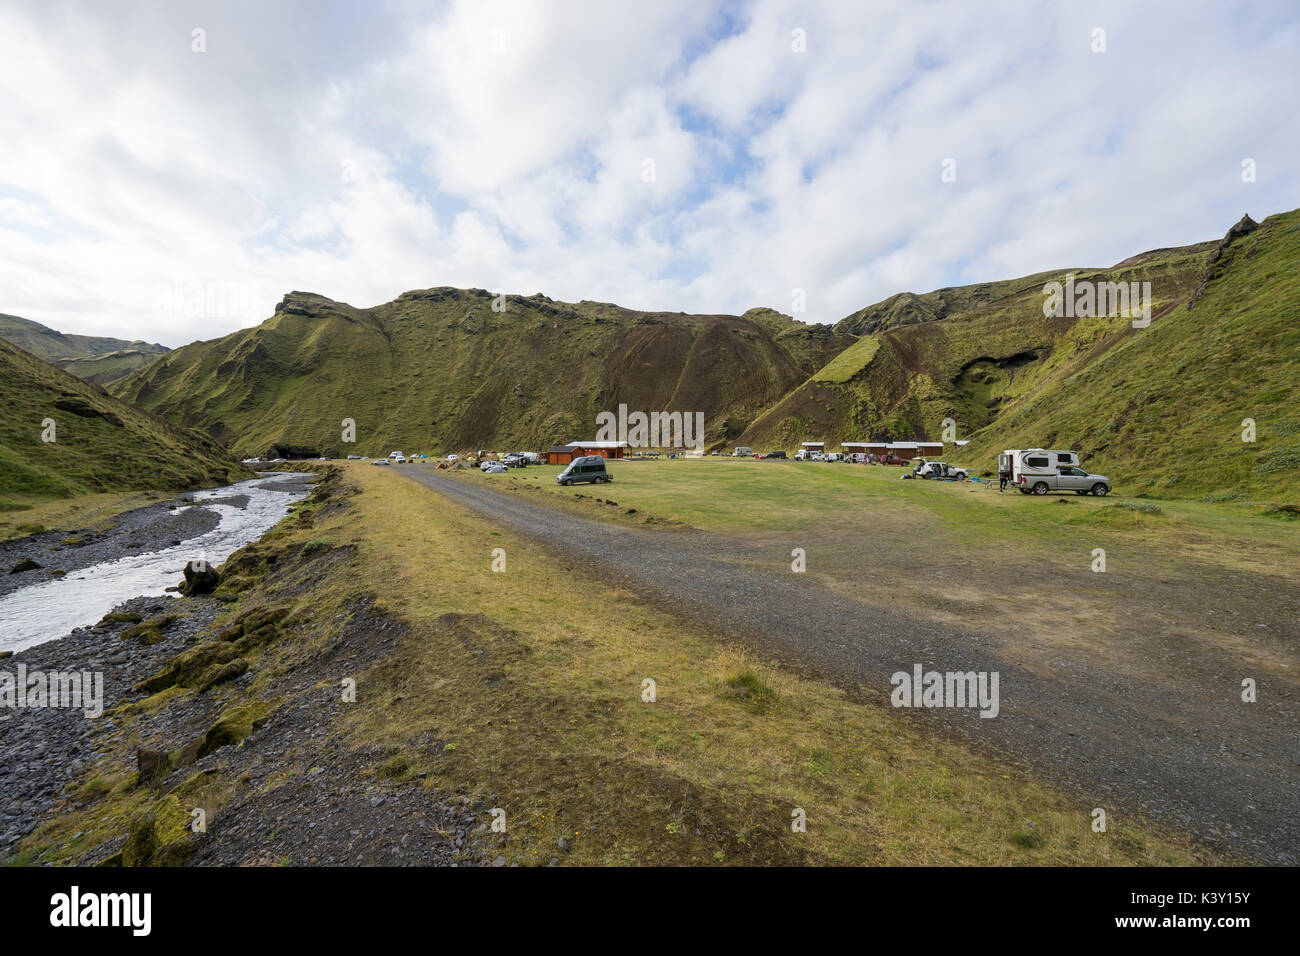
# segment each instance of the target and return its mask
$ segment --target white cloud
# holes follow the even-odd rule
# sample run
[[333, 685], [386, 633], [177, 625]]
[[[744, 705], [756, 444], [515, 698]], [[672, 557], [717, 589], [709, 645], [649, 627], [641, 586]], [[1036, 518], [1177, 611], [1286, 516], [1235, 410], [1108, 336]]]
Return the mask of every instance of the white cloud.
[[[889, 294], [1070, 266], [1104, 265], [1147, 248], [1216, 237], [1245, 210], [1258, 217], [1295, 206], [1300, 130], [1287, 114], [1298, 93], [1297, 19], [1282, 2], [1235, 10], [1208, 2], [1094, 5], [823, 2], [760, 0], [749, 5], [460, 2], [429, 13], [423, 5], [343, 8], [326, 16], [313, 4], [63, 6], [33, 1], [0, 10], [0, 308], [65, 330], [181, 342], [214, 336], [265, 318], [284, 291], [305, 288], [364, 307], [411, 289], [445, 284], [614, 301], [636, 308], [717, 312], [767, 305], [789, 312], [794, 287], [807, 290], [809, 321], [833, 321]], [[179, 290], [245, 291], [221, 309], [158, 308]], [[1242, 158], [1258, 161], [1258, 183], [1240, 182]], [[207, 53], [191, 52], [191, 29], [206, 29]], [[1090, 51], [1094, 28], [1106, 29], [1107, 52]], [[957, 182], [940, 180], [944, 159], [956, 160]], [[805, 31], [806, 53], [790, 48], [794, 29]]]

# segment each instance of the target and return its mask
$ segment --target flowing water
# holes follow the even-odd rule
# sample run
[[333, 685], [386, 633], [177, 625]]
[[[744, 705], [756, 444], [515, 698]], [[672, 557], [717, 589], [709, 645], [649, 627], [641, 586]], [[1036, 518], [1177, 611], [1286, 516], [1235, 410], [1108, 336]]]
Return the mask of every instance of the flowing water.
[[[186, 562], [202, 557], [217, 566], [238, 549], [261, 537], [285, 516], [287, 506], [311, 491], [303, 482], [305, 475], [278, 473], [189, 495], [198, 506], [218, 512], [219, 524], [210, 531], [187, 539], [179, 545], [99, 563], [58, 578], [27, 586], [0, 598], [0, 650], [16, 651], [65, 636], [75, 628], [95, 624], [115, 606], [132, 597], [165, 595], [167, 587], [177, 585]], [[202, 504], [206, 500], [248, 495], [248, 503], [242, 508], [226, 503]]]

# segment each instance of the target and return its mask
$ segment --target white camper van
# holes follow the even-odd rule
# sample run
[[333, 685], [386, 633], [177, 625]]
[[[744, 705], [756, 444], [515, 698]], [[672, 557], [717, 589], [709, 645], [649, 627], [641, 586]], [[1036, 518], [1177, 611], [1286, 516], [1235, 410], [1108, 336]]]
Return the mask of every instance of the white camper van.
[[1009, 472], [1013, 486], [1020, 488], [1027, 484], [1032, 484], [1033, 477], [1054, 476], [1059, 468], [1079, 466], [1079, 455], [1073, 451], [1054, 449], [1033, 448], [1018, 450], [1006, 450], [999, 456], [998, 465], [999, 472]]
[[1067, 450], [1034, 448], [1018, 450], [1006, 450], [998, 456], [998, 472], [1009, 472], [1011, 485], [1024, 494], [1042, 494], [1056, 490], [1074, 490], [1080, 494], [1091, 493], [1098, 496], [1106, 495], [1110, 489], [1109, 479], [1104, 476], [1092, 475], [1079, 468], [1079, 454]]

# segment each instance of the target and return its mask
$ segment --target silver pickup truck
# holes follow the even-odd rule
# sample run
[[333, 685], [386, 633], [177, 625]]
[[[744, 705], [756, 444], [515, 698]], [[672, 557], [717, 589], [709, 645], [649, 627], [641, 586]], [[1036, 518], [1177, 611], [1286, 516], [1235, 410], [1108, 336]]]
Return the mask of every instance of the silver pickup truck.
[[1089, 473], [1080, 468], [1071, 466], [1058, 467], [1055, 473], [1021, 474], [1019, 488], [1022, 494], [1044, 495], [1051, 491], [1073, 491], [1079, 495], [1091, 494], [1099, 497], [1107, 495], [1111, 489], [1111, 483], [1108, 477]]

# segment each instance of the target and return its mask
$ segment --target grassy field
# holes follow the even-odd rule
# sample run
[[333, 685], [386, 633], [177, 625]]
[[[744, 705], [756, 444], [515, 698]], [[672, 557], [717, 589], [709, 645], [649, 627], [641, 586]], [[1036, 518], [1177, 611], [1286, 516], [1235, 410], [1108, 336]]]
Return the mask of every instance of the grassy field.
[[[809, 578], [828, 591], [877, 606], [904, 608], [913, 616], [956, 628], [980, 630], [998, 640], [1007, 654], [1047, 671], [1056, 668], [1056, 653], [1084, 651], [1103, 657], [1116, 669], [1161, 682], [1185, 682], [1188, 693], [1226, 664], [1254, 667], [1294, 687], [1300, 675], [1295, 623], [1300, 612], [1300, 541], [1295, 520], [1254, 505], [1108, 496], [998, 494], [995, 484], [900, 480], [905, 468], [883, 466], [723, 459], [613, 462], [611, 485], [558, 487], [553, 480], [558, 467], [529, 468], [495, 476], [458, 472], [463, 480], [478, 481], [598, 520], [638, 523], [657, 528], [691, 527], [736, 538], [762, 557], [767, 570], [788, 566], [792, 549], [804, 548]], [[1177, 673], [1162, 664], [1172, 656], [1187, 662]], [[1104, 573], [1095, 570], [1098, 553], [1105, 557]], [[1015, 633], [1035, 635], [1031, 643], [1014, 639]]]
[[[613, 483], [601, 489], [580, 485], [563, 488], [553, 482], [560, 466], [531, 467], [481, 479], [495, 482], [506, 490], [529, 483], [561, 499], [574, 500], [582, 496], [608, 497], [656, 517], [706, 530], [742, 535], [784, 534], [813, 536], [849, 530], [868, 537], [902, 518], [913, 524], [918, 540], [940, 528], [954, 541], [978, 551], [1031, 545], [1057, 551], [1086, 537], [1091, 541], [1136, 540], [1170, 549], [1215, 552], [1222, 561], [1262, 569], [1296, 571], [1300, 566], [1300, 524], [1294, 516], [1257, 504], [1126, 497], [1121, 491], [1101, 499], [1071, 495], [1025, 496], [1009, 490], [999, 495], [996, 483], [900, 481], [907, 468], [772, 460], [707, 458], [699, 459], [612, 462]], [[608, 515], [604, 509], [592, 509], [593, 515]]]
[[[1088, 810], [1012, 769], [926, 734], [892, 712], [857, 702], [844, 691], [782, 671], [605, 585], [557, 566], [537, 545], [502, 532], [387, 470], [353, 466], [347, 472], [363, 491], [345, 515], [313, 531], [360, 547], [352, 585], [371, 589], [412, 627], [400, 656], [366, 679], [371, 705], [356, 713], [357, 740], [390, 741], [407, 772], [428, 771], [433, 784], [456, 788], [472, 781], [509, 810], [512, 858], [544, 863], [559, 835], [572, 841], [575, 863], [958, 863], [1021, 864], [1170, 863], [1198, 858], [1180, 839], [1130, 819], [1105, 837], [1089, 831]], [[791, 833], [791, 812], [798, 806], [808, 813], [808, 833]], [[506, 573], [489, 571], [495, 547], [507, 553]], [[438, 756], [419, 743], [431, 732], [444, 742]], [[642, 701], [643, 680], [657, 683], [657, 702]]]
[[0, 541], [51, 530], [68, 530], [97, 529], [110, 522], [118, 515], [147, 505], [162, 498], [161, 492], [139, 491], [105, 493], [39, 502], [17, 510], [0, 511]]

